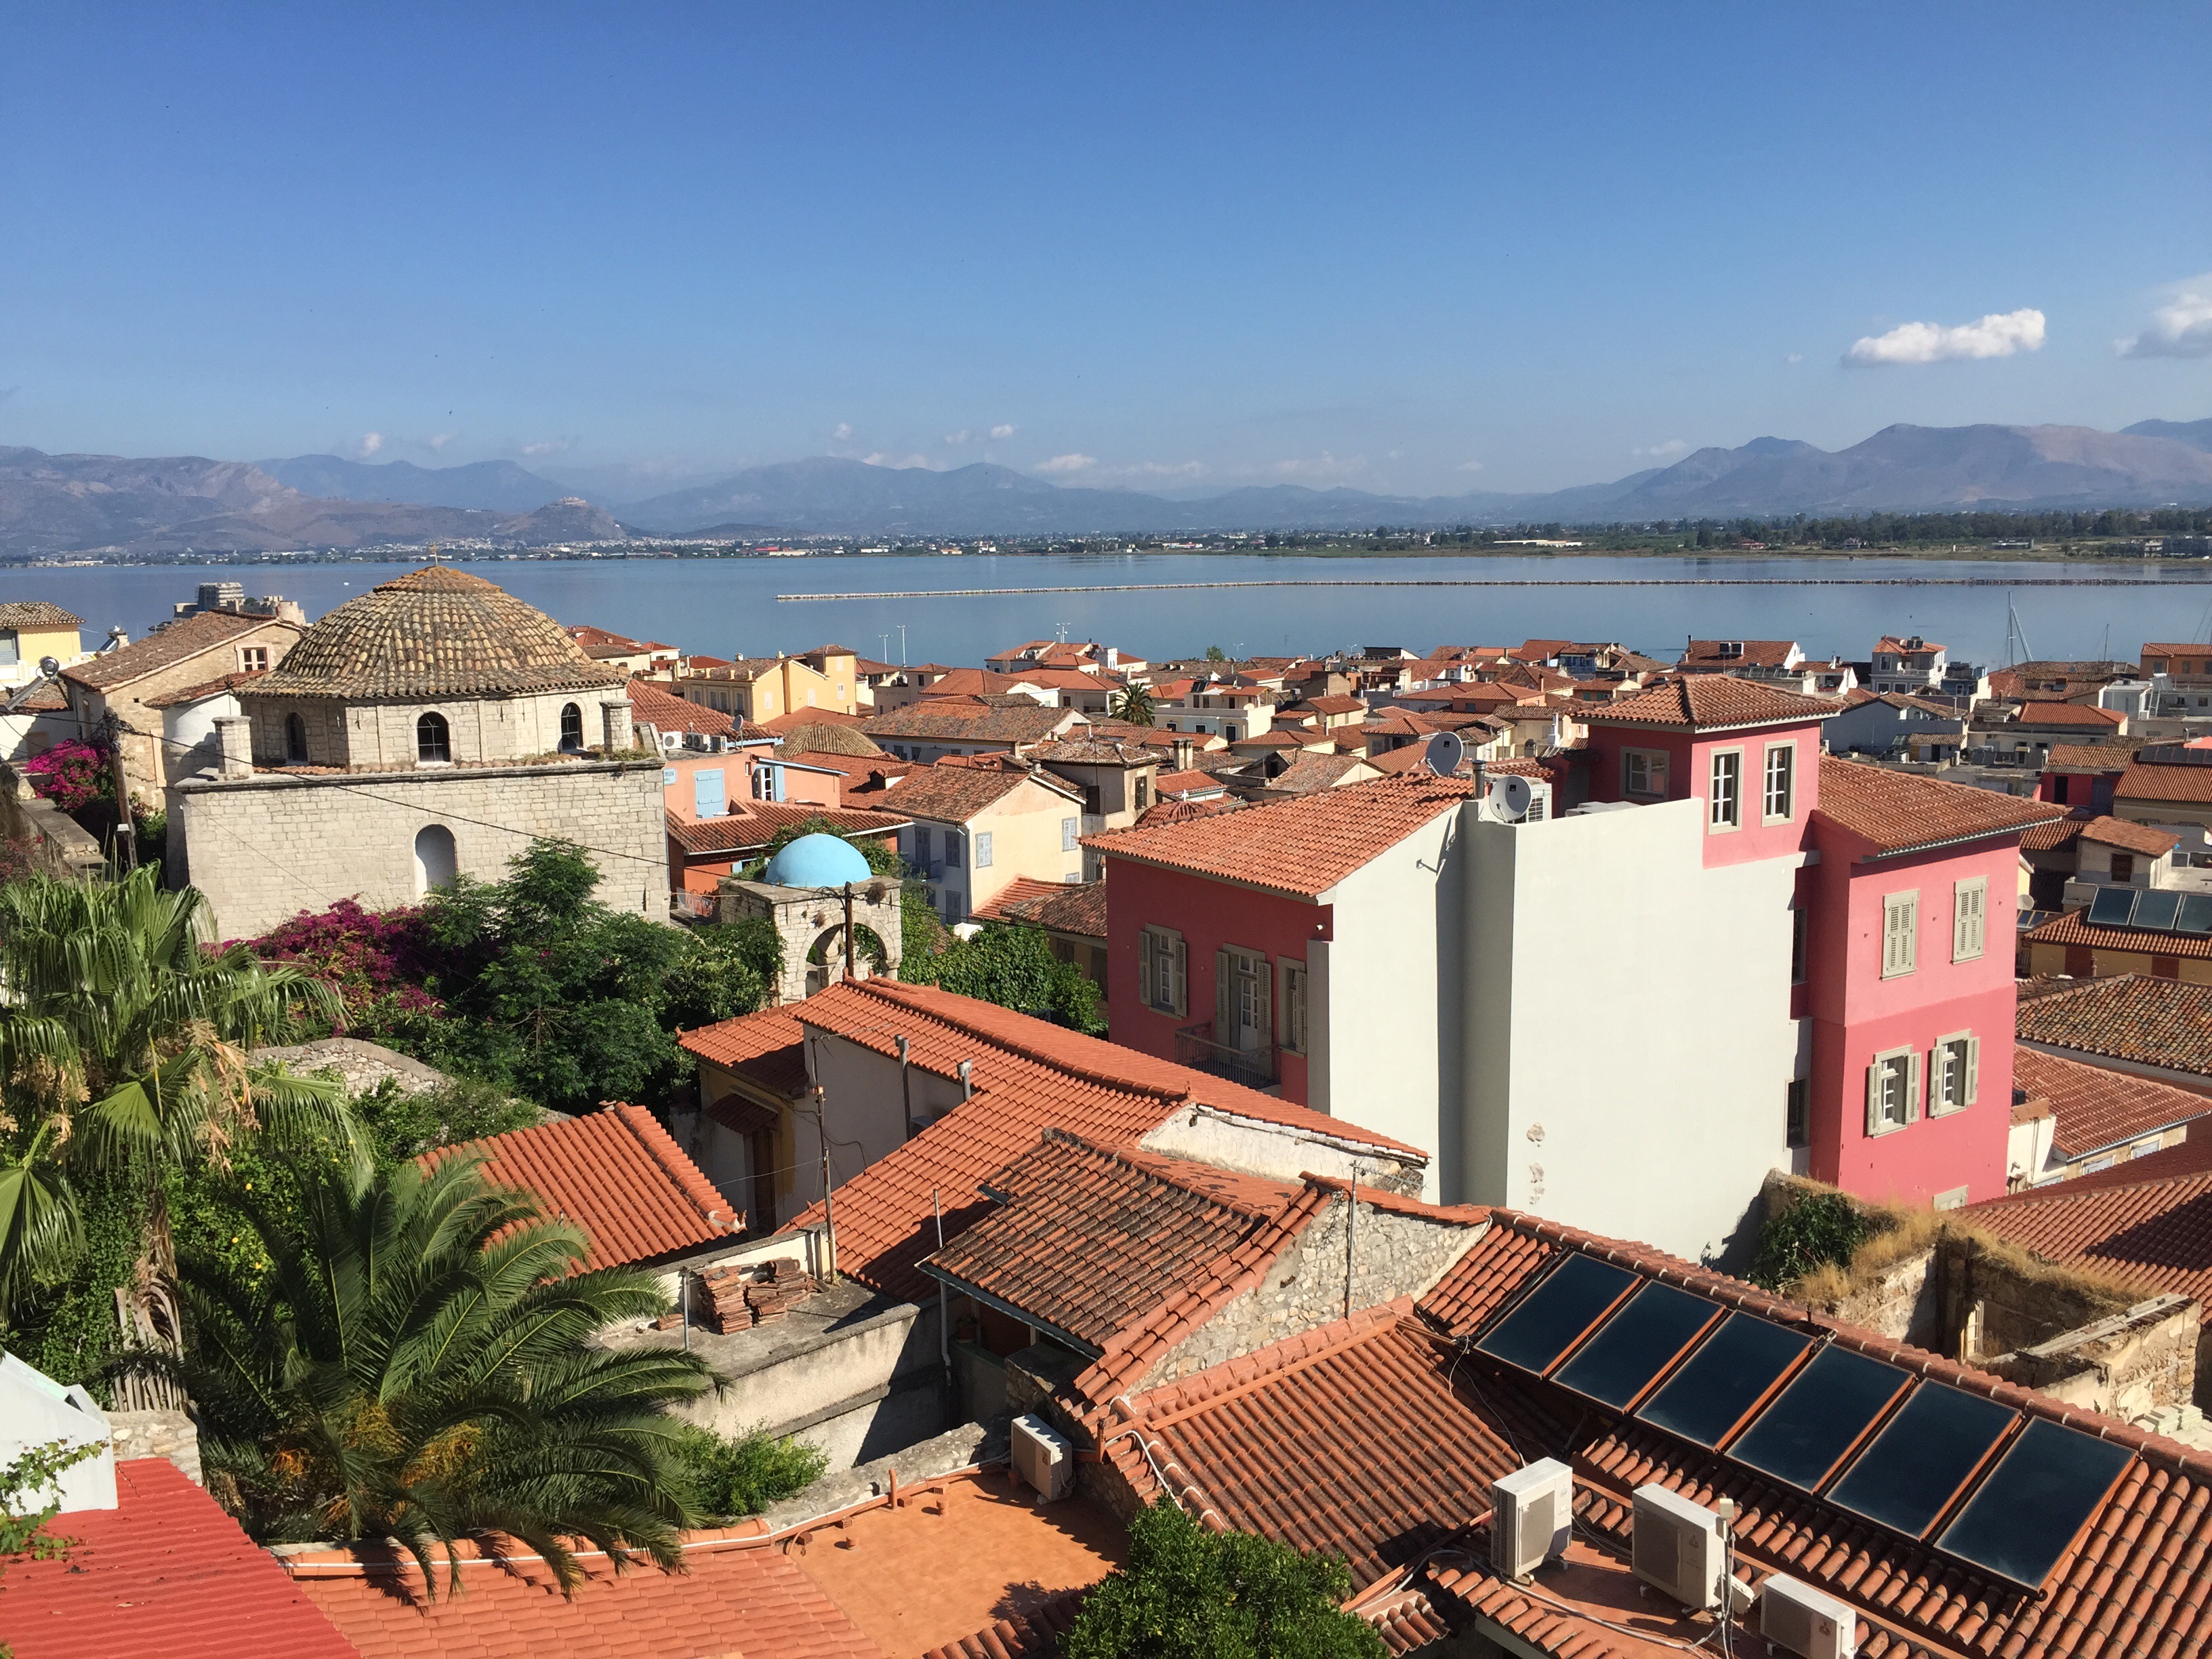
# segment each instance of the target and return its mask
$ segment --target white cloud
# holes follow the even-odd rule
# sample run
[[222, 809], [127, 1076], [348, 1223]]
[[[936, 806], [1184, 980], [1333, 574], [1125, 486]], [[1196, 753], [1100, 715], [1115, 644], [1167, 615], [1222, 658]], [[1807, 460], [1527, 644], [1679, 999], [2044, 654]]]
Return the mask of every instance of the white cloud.
[[573, 447], [574, 440], [568, 436], [528, 442], [519, 446], [519, 453], [525, 457], [533, 457], [565, 453]]
[[832, 429], [831, 434], [834, 440], [840, 441], [849, 440], [853, 434], [853, 428], [849, 422], [840, 422]]
[[1071, 453], [1054, 457], [1038, 464], [1035, 470], [1040, 472], [1056, 474], [1067, 474], [1083, 471], [1095, 467], [1097, 464], [1096, 458], [1085, 454]]
[[1001, 423], [993, 426], [989, 430], [989, 436], [995, 440], [1002, 440], [1013, 436], [1017, 429], [1016, 426], [1011, 423]]
[[360, 459], [366, 460], [379, 453], [384, 447], [385, 438], [380, 433], [370, 431], [364, 434], [359, 441], [357, 450]]
[[1646, 447], [1631, 449], [1632, 456], [1656, 459], [1671, 459], [1686, 453], [1690, 447], [1686, 441], [1675, 437]]
[[1784, 360], [1786, 365], [1796, 365], [1801, 363], [1805, 360], [1802, 353], [1790, 353], [1786, 355]]
[[1854, 343], [1842, 360], [1848, 366], [1918, 365], [1951, 360], [2008, 357], [2020, 352], [2039, 350], [2045, 341], [2045, 317], [2039, 309], [2024, 308], [2008, 313], [1990, 313], [1976, 322], [1948, 327], [1923, 321], [1903, 324], [1879, 336], [1864, 337]]
[[935, 470], [938, 464], [927, 455], [914, 453], [901, 457], [884, 452], [876, 452], [861, 458], [866, 465], [895, 468], [918, 468]]
[[1311, 458], [1294, 458], [1276, 462], [1267, 470], [1280, 477], [1327, 480], [1364, 473], [1367, 468], [1366, 458], [1359, 456], [1340, 460], [1329, 452], [1324, 452], [1318, 456]]
[[958, 446], [966, 443], [971, 435], [969, 429], [963, 428], [956, 432], [945, 434], [942, 441], [946, 446]]
[[2152, 325], [2130, 339], [2115, 342], [2116, 351], [2126, 357], [2198, 357], [2212, 356], [2212, 272], [2172, 287], [2168, 301], [2154, 310]]
[[1485, 470], [1484, 464], [1477, 460], [1469, 459], [1458, 465], [1455, 471], [1465, 473], [1480, 473]]
[[428, 447], [434, 454], [441, 454], [447, 445], [461, 434], [457, 432], [432, 434], [425, 441]]
[[1196, 477], [1203, 475], [1207, 470], [1203, 463], [1194, 459], [1177, 463], [1145, 462], [1128, 471], [1143, 476], [1169, 477]]

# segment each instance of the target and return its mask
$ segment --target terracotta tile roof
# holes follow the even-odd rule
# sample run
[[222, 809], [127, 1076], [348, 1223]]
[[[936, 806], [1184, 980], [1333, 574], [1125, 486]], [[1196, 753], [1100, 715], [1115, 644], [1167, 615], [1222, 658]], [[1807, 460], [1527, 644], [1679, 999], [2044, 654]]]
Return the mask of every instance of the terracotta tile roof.
[[888, 760], [891, 757], [856, 725], [843, 720], [794, 721], [782, 716], [785, 723], [768, 727], [781, 737], [785, 754], [833, 755], [850, 758]]
[[941, 763], [916, 767], [885, 793], [884, 801], [909, 818], [924, 818], [942, 823], [963, 823], [1030, 784], [1067, 797], [1072, 806], [1081, 800], [1063, 781], [1045, 773], [1003, 765], [960, 766]]
[[84, 626], [83, 619], [49, 601], [23, 601], [0, 602], [0, 630], [58, 630]]
[[777, 735], [788, 737], [804, 728], [838, 726], [855, 729], [866, 724], [869, 717], [827, 708], [807, 708], [791, 711], [759, 722], [763, 728]]
[[1162, 825], [1188, 823], [1219, 813], [1243, 809], [1248, 804], [1239, 798], [1223, 796], [1201, 799], [1182, 799], [1161, 801], [1148, 808], [1135, 819], [1133, 828], [1151, 829]]
[[465, 1549], [464, 1589], [427, 1600], [418, 1570], [378, 1545], [297, 1554], [288, 1562], [299, 1588], [366, 1659], [887, 1659], [792, 1557], [773, 1547], [747, 1547], [757, 1528], [688, 1535], [684, 1572], [666, 1575], [646, 1565], [617, 1573], [595, 1552], [580, 1557], [589, 1577], [572, 1599], [564, 1599], [542, 1563], [525, 1553], [489, 1562]]
[[2081, 832], [2081, 839], [2159, 858], [2171, 853], [2181, 838], [2174, 833], [2126, 820], [2106, 816], [2095, 818], [2084, 826]]
[[1917, 644], [1909, 643], [1906, 636], [1883, 635], [1879, 639], [1874, 649], [1877, 652], [1905, 654], [1919, 653], [1938, 653], [1947, 651], [1947, 647], [1941, 642], [1922, 640]]
[[796, 1005], [787, 1004], [680, 1034], [678, 1045], [699, 1058], [738, 1075], [779, 1097], [789, 1100], [802, 1097], [810, 1086], [803, 1049], [804, 1031], [796, 1016]]
[[1299, 1188], [1132, 1149], [1099, 1146], [1049, 1127], [1037, 1146], [987, 1178], [994, 1206], [921, 1265], [926, 1273], [1002, 1304], [1096, 1358], [1113, 1334], [1158, 1307], [1207, 1264], [1233, 1249], [1298, 1194]]
[[580, 1224], [592, 1239], [587, 1269], [644, 1263], [731, 1238], [741, 1218], [647, 1110], [616, 1102], [593, 1113], [431, 1152], [420, 1161], [430, 1169], [462, 1151], [483, 1153], [487, 1179], [534, 1193], [550, 1212]]
[[1674, 679], [1605, 705], [1578, 708], [1577, 716], [1589, 723], [1708, 731], [1787, 723], [1805, 724], [1828, 719], [1839, 711], [1833, 700], [1803, 696], [1726, 674], [1699, 675]]
[[941, 741], [1025, 744], [1039, 742], [1087, 723], [1083, 715], [1072, 710], [1030, 706], [987, 707], [962, 700], [945, 700], [949, 707], [932, 699], [877, 715], [866, 724], [866, 730], [873, 739], [933, 739]]
[[15, 1659], [112, 1659], [133, 1654], [173, 1659], [356, 1659], [356, 1650], [211, 1498], [165, 1459], [131, 1459], [116, 1463], [117, 1509], [75, 1510], [57, 1517], [48, 1532], [78, 1540], [65, 1560], [10, 1559], [0, 1601], [0, 1638], [12, 1644]]
[[146, 707], [161, 709], [181, 706], [235, 690], [241, 686], [264, 678], [270, 670], [257, 670], [228, 673], [187, 688], [145, 700]]
[[204, 653], [228, 648], [237, 636], [260, 628], [283, 628], [296, 636], [300, 631], [295, 626], [268, 617], [221, 611], [202, 611], [162, 626], [137, 641], [62, 671], [62, 678], [100, 691], [113, 689], [179, 664]]
[[430, 698], [609, 690], [624, 685], [623, 672], [594, 661], [552, 618], [488, 580], [447, 565], [430, 565], [388, 581], [338, 606], [315, 623], [255, 690], [257, 696], [295, 697]]
[[2027, 944], [2081, 946], [2156, 957], [2212, 960], [2212, 939], [2199, 935], [2090, 925], [2086, 920], [2087, 909], [2064, 912], [2021, 936]]
[[1880, 856], [1895, 855], [1984, 836], [2023, 832], [2030, 825], [2065, 817], [2065, 809], [2052, 804], [2010, 796], [1826, 755], [1820, 758], [1818, 814], [1875, 846]]
[[2091, 821], [2087, 814], [2069, 814], [2066, 817], [2031, 823], [2022, 833], [2021, 845], [2024, 852], [2050, 852], [2069, 844], [2080, 837]]
[[2054, 1141], [2061, 1155], [2072, 1159], [2212, 1113], [2212, 1099], [2138, 1076], [2020, 1047], [2014, 1052], [2014, 1088], [2049, 1102], [2056, 1119]]
[[1324, 715], [1344, 714], [1364, 714], [1367, 708], [1364, 701], [1358, 697], [1343, 695], [1326, 696], [1308, 698], [1296, 706], [1298, 709]]
[[2137, 762], [2129, 764], [2113, 788], [2116, 799], [2197, 804], [2212, 802], [2212, 766], [2189, 764], [2155, 764]]
[[[908, 1300], [926, 1297], [936, 1287], [915, 1265], [937, 1247], [929, 1221], [933, 1189], [944, 1200], [945, 1237], [950, 1240], [985, 1213], [975, 1184], [1031, 1147], [1046, 1127], [1061, 1128], [1101, 1146], [1129, 1148], [1176, 1112], [1199, 1107], [1366, 1146], [1418, 1164], [1425, 1156], [1401, 1143], [1244, 1087], [1005, 1009], [931, 988], [880, 979], [835, 984], [798, 1006], [799, 1020], [886, 1055], [896, 1054], [893, 1030], [910, 1039], [910, 1063], [944, 1079], [956, 1079], [960, 1060], [972, 1061], [973, 1097], [836, 1188], [839, 1267], [872, 1287]], [[800, 1227], [820, 1218], [818, 1204], [790, 1224]]]
[[[1677, 666], [1712, 667], [1724, 671], [1744, 666], [1784, 668], [1790, 653], [1798, 647], [1796, 641], [1786, 640], [1725, 641], [1716, 640], [1691, 640]], [[1732, 654], [1723, 654], [1723, 643], [1741, 647]]]
[[1024, 922], [1054, 932], [1104, 941], [1108, 935], [1106, 886], [1103, 880], [1051, 886], [1046, 894], [1023, 899], [1015, 904], [1004, 907], [1009, 920]]
[[662, 642], [641, 641], [588, 624], [574, 624], [564, 629], [590, 657], [599, 659], [657, 653], [672, 653], [676, 647]]
[[685, 699], [646, 680], [633, 678], [625, 688], [635, 723], [653, 725], [661, 732], [687, 732], [711, 736], [732, 736], [737, 734], [738, 723], [732, 715]]
[[981, 922], [1024, 921], [1009, 914], [1007, 907], [1021, 902], [1056, 896], [1063, 890], [1061, 884], [1017, 875], [989, 903], [977, 908], [970, 913], [970, 919]]
[[2212, 1080], [2212, 986], [2136, 974], [2077, 981], [2021, 1005], [2015, 1015], [2018, 1040], [2169, 1070], [2197, 1073]]
[[2031, 702], [2022, 704], [2015, 720], [2017, 725], [2045, 726], [2065, 726], [2104, 728], [2114, 728], [2124, 722], [2124, 714], [2083, 703], [2060, 702]]
[[1010, 690], [1018, 683], [1017, 676], [971, 668], [957, 668], [945, 673], [926, 689], [929, 697], [956, 696], [975, 696], [988, 693], [1001, 693]]
[[47, 713], [65, 711], [70, 706], [66, 694], [57, 685], [50, 682], [15, 705], [15, 713]]
[[2148, 1291], [2167, 1291], [2203, 1300], [2212, 1297], [2212, 1136], [2202, 1136], [2162, 1152], [2054, 1185], [1971, 1206], [1964, 1214], [1973, 1224], [2051, 1261], [2107, 1275]]
[[2051, 746], [2043, 765], [2046, 771], [2122, 772], [2133, 763], [2135, 749], [2124, 745], [2069, 744], [2063, 744]]
[[846, 836], [880, 836], [895, 832], [910, 821], [904, 814], [848, 808], [831, 808], [809, 803], [771, 802], [747, 799], [735, 804], [736, 810], [720, 817], [695, 821], [684, 821], [672, 813], [665, 817], [666, 833], [685, 854], [702, 856], [751, 852], [763, 847], [783, 830], [819, 817]]
[[921, 1659], [1049, 1659], [1060, 1651], [1060, 1638], [1072, 1627], [1087, 1591], [1076, 1589], [1025, 1611], [997, 1620], [987, 1629], [957, 1641], [928, 1650]]
[[1025, 757], [1042, 763], [1115, 766], [1131, 768], [1158, 764], [1161, 757], [1158, 750], [1142, 744], [1103, 740], [1088, 737], [1073, 740], [1052, 740], [1025, 749]]
[[1188, 823], [1139, 827], [1085, 838], [1100, 854], [1316, 900], [1353, 872], [1474, 794], [1473, 781], [1408, 775], [1354, 784]]
[[1161, 798], [1193, 792], [1209, 794], [1222, 793], [1226, 787], [1207, 771], [1194, 769], [1158, 774], [1155, 778], [1156, 792]]

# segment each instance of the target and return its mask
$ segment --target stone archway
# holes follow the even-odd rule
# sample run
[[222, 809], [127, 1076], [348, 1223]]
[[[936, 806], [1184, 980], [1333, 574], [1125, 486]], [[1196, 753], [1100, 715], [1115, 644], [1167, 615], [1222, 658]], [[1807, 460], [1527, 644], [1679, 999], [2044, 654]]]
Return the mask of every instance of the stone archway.
[[[724, 922], [764, 916], [775, 925], [783, 946], [783, 969], [780, 984], [770, 988], [774, 1002], [793, 1003], [844, 978], [845, 889], [808, 890], [787, 888], [730, 877], [720, 883], [719, 915]], [[857, 977], [896, 974], [900, 959], [901, 887], [896, 878], [882, 878], [851, 887], [851, 914], [858, 946]], [[871, 941], [880, 947], [880, 957], [869, 948]]]

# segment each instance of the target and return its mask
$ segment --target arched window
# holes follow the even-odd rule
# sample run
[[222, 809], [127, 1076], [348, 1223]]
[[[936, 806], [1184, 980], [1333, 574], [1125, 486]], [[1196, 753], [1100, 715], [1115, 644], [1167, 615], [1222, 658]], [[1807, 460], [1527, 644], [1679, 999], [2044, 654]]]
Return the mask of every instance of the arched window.
[[453, 885], [457, 875], [457, 852], [452, 831], [441, 824], [426, 824], [415, 837], [413, 850], [416, 896], [422, 897], [434, 890]]
[[308, 759], [307, 732], [303, 718], [297, 711], [286, 714], [284, 722], [285, 751], [288, 763], [295, 764], [307, 763]]
[[584, 746], [582, 711], [578, 704], [572, 702], [563, 705], [560, 718], [560, 749], [565, 752], [580, 752]]
[[441, 714], [434, 711], [423, 713], [417, 720], [418, 762], [449, 762], [452, 757], [447, 722]]

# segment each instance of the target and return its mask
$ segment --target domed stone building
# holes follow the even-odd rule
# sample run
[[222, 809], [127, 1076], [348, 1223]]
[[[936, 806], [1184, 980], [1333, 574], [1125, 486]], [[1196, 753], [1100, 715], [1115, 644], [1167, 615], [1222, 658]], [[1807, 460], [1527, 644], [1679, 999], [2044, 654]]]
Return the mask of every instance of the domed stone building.
[[559, 836], [580, 844], [601, 866], [600, 899], [618, 908], [665, 919], [668, 902], [659, 756], [634, 750], [625, 677], [593, 659], [550, 617], [472, 573], [434, 563], [386, 583], [329, 612], [307, 630], [276, 669], [237, 688], [241, 715], [216, 722], [221, 763], [171, 786], [167, 872], [205, 892], [224, 936], [252, 936], [298, 913], [352, 896], [371, 909], [413, 902], [462, 874], [496, 880], [534, 836]]

